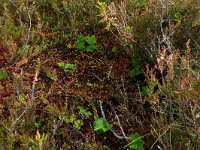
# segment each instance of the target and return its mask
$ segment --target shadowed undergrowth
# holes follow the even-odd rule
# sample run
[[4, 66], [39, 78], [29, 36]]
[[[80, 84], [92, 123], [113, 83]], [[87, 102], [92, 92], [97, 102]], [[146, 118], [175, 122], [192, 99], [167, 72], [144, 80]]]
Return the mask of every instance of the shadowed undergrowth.
[[199, 69], [200, 17], [199, 3], [197, 0], [171, 1], [142, 0], [138, 1], [128, 0], [111, 2], [107, 0], [102, 1], [82, 0], [65, 0], [61, 1], [55, 0], [9, 0], [11, 1], [1, 0], [0, 5], [0, 113], [0, 148], [5, 149], [29, 149], [33, 150], [52, 149], [114, 149], [167, 149], [199, 149], [199, 124], [200, 80]]

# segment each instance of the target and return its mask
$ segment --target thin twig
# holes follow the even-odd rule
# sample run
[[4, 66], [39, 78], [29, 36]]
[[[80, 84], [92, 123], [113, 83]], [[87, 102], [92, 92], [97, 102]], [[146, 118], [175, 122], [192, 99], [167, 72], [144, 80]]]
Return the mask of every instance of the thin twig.
[[125, 135], [124, 131], [120, 122], [120, 120], [117, 114], [116, 115], [116, 111], [111, 107], [115, 115], [118, 122], [118, 126], [120, 127], [122, 134], [125, 140], [126, 138], [127, 142], [130, 138]]
[[137, 85], [140, 98], [140, 103], [142, 103], [143, 102], [141, 93], [140, 88], [138, 83]]
[[[157, 138], [156, 140], [153, 144], [150, 149], [151, 150], [157, 142], [159, 140], [162, 144], [164, 147], [164, 149], [167, 149], [165, 145], [163, 143], [161, 139], [161, 137], [165, 135], [166, 134], [168, 130], [170, 130], [172, 126], [174, 126], [176, 121], [175, 121], [170, 125], [168, 125], [168, 128], [160, 135], [156, 132], [155, 128], [153, 128], [153, 126], [152, 127], [153, 129], [155, 134], [158, 136], [158, 140]], [[160, 130], [161, 130], [161, 129], [160, 128]]]
[[109, 80], [113, 67], [113, 66], [115, 62], [114, 61], [110, 67], [107, 77]]
[[16, 121], [18, 121], [22, 118], [25, 113], [26, 113], [27, 109], [25, 109], [19, 117], [15, 119], [16, 120], [12, 123], [11, 128], [18, 122]]
[[187, 31], [188, 33], [191, 38], [198, 48], [200, 49], [200, 46], [191, 34], [187, 29]]
[[100, 59], [98, 59], [98, 60], [85, 54], [85, 56], [100, 63], [102, 64], [106, 64]]
[[27, 34], [27, 38], [25, 43], [24, 50], [26, 49], [30, 38], [30, 34], [32, 26], [32, 22], [30, 13], [30, 9], [27, 7], [28, 14], [29, 20], [29, 28]]
[[32, 86], [32, 93], [31, 98], [33, 102], [35, 99], [34, 95], [35, 91], [35, 85], [38, 80], [38, 77], [39, 71], [36, 71], [34, 79]]
[[98, 77], [98, 76], [93, 73], [92, 74], [93, 76], [97, 78], [100, 82], [103, 82], [103, 80]]
[[[110, 130], [116, 138], [121, 139], [126, 139], [128, 141], [130, 138], [126, 136], [121, 125], [119, 118], [114, 110], [117, 120], [118, 120], [118, 124], [122, 132], [123, 136], [118, 135], [113, 129], [110, 129]], [[100, 101], [100, 107], [101, 113], [103, 118], [106, 118], [105, 115], [102, 105], [102, 101]]]

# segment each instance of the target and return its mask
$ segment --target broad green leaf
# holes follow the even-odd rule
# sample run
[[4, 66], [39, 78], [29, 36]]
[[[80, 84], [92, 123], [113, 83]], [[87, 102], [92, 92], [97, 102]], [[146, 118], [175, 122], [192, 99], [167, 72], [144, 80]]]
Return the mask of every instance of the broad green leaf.
[[78, 35], [77, 38], [77, 42], [80, 43], [84, 43], [85, 41], [85, 37], [82, 35]]
[[113, 125], [108, 123], [108, 121], [104, 118], [100, 118], [94, 121], [94, 131], [98, 133], [106, 132], [107, 131], [111, 129]]
[[95, 48], [96, 50], [96, 45], [90, 45], [85, 49], [89, 52], [94, 52]]
[[85, 47], [84, 43], [80, 42], [77, 42], [76, 47], [77, 49], [81, 50], [85, 49]]
[[86, 36], [85, 39], [86, 42], [91, 45], [96, 43], [96, 38], [93, 34], [92, 36]]
[[88, 117], [91, 116], [91, 113], [85, 109], [81, 106], [77, 107], [79, 108], [79, 113], [84, 116]]
[[130, 137], [131, 142], [128, 144], [129, 148], [131, 148], [137, 150], [141, 150], [143, 147], [144, 143], [142, 139], [142, 136], [136, 133], [135, 134], [131, 134]]

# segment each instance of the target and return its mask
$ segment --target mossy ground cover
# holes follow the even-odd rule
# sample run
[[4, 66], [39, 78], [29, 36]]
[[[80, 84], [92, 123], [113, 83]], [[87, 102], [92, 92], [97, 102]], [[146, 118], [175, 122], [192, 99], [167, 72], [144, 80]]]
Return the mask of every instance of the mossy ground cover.
[[109, 2], [105, 0], [104, 2], [86, 0], [82, 1], [74, 0], [55, 1], [51, 0], [13, 0], [9, 1], [4, 0], [0, 2], [0, 116], [0, 149], [90, 149], [172, 149], [199, 149], [199, 92], [200, 86], [199, 73], [199, 45], [200, 41], [199, 2], [194, 0], [186, 1], [134, 1], [130, 0]]

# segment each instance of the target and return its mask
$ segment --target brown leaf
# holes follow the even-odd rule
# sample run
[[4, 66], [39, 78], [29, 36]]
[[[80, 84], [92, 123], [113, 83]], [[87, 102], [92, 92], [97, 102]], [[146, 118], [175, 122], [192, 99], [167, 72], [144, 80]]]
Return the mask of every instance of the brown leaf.
[[25, 72], [25, 76], [29, 78], [36, 76], [34, 75], [36, 74], [26, 73]]
[[29, 59], [25, 58], [23, 59], [16, 64], [16, 67], [19, 67], [23, 65], [29, 61], [27, 60]]

